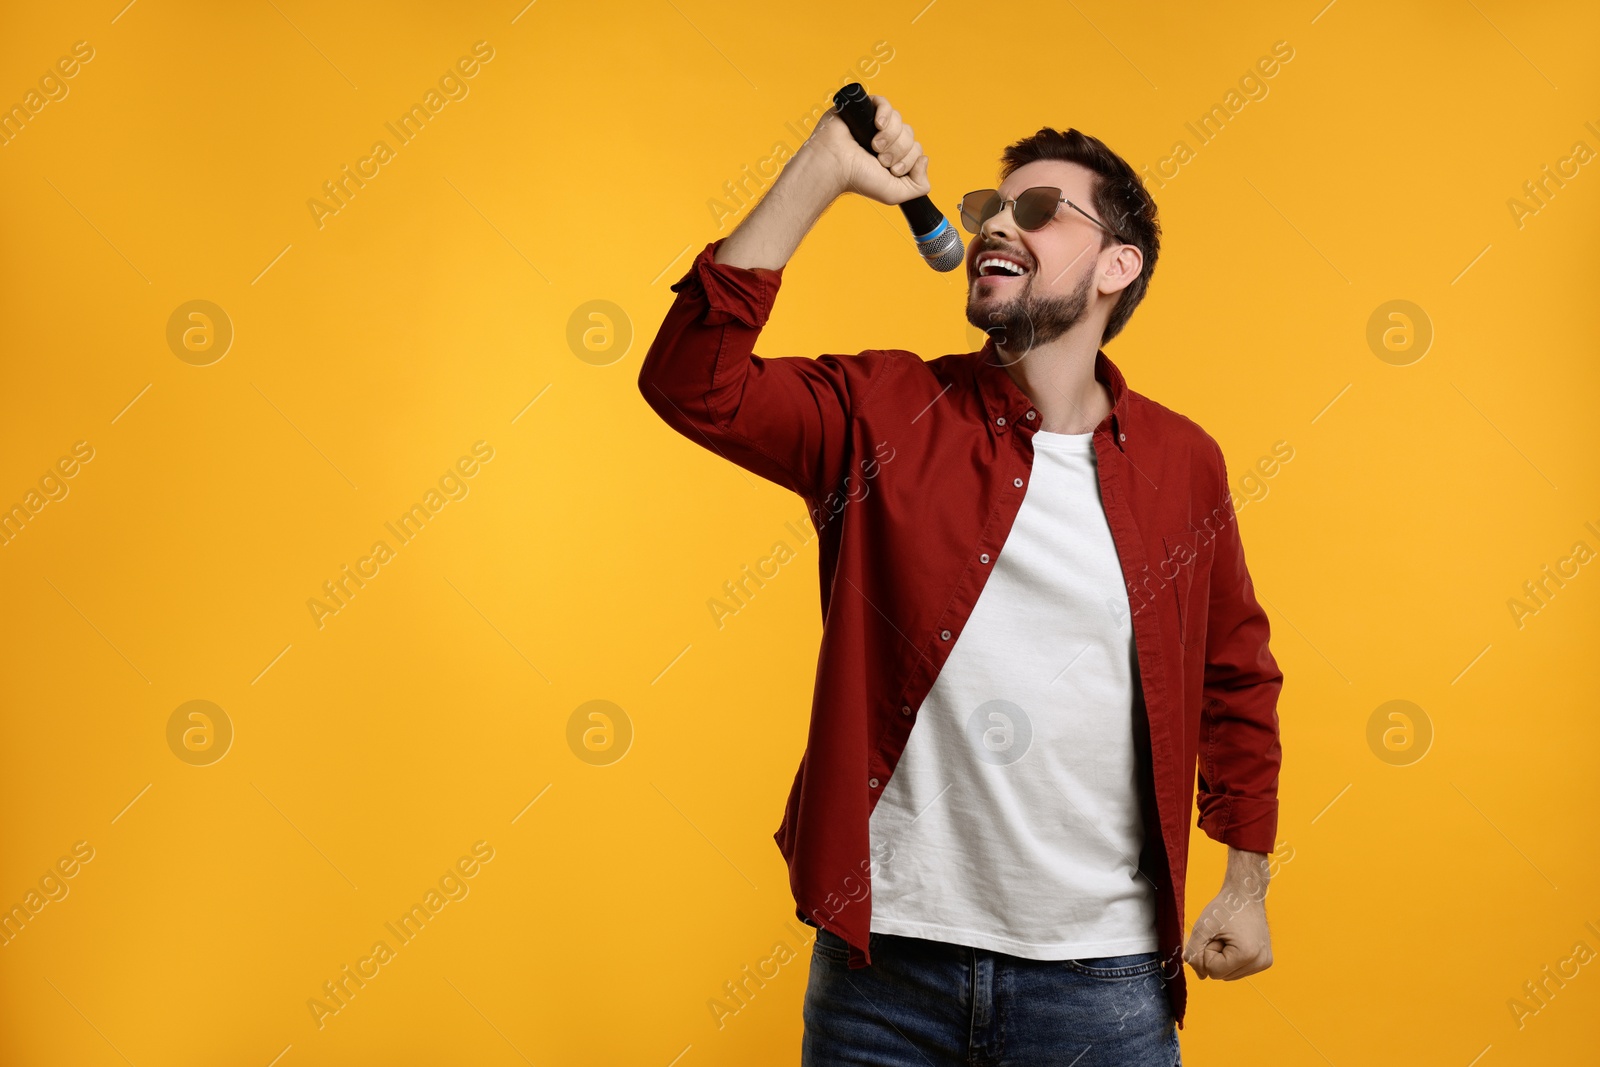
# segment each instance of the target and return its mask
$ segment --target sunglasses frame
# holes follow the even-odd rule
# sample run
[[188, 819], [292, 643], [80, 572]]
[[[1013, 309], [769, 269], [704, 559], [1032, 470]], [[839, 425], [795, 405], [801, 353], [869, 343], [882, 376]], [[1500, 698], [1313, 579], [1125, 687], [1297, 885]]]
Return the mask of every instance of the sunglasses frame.
[[[1053, 190], [1057, 195], [1058, 204], [1065, 203], [1074, 210], [1125, 245], [1133, 243], [1065, 197], [1060, 195], [1062, 191], [1059, 187], [1041, 186], [1024, 190], [1015, 198], [1008, 199], [1000, 198], [1000, 203], [993, 213], [978, 223], [977, 230], [968, 224], [968, 213], [964, 206], [968, 198], [979, 193], [988, 193], [999, 199], [999, 189], [985, 189], [975, 190], [963, 196], [957, 207], [964, 228], [974, 234], [980, 233], [984, 223], [1010, 206], [1015, 220], [1015, 206], [1021, 197], [1040, 190]], [[1056, 216], [1054, 211], [1036, 227], [1025, 227], [1017, 220], [1018, 228], [1028, 232], [1035, 232], [1049, 223]]]

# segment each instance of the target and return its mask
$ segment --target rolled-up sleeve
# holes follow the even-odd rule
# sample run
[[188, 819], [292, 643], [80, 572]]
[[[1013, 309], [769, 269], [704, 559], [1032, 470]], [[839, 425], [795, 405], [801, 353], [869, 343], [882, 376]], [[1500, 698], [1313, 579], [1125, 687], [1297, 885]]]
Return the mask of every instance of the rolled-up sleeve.
[[773, 306], [784, 270], [739, 267], [713, 262], [723, 238], [707, 243], [672, 290], [677, 293], [639, 371], [639, 390], [651, 409], [683, 436], [752, 472], [811, 499], [822, 498], [841, 482], [850, 465], [852, 419], [865, 398], [891, 371], [891, 352], [871, 350], [852, 355], [760, 357], [752, 350]]
[[1255, 595], [1228, 486], [1225, 461], [1219, 447], [1215, 461], [1221, 473], [1222, 497], [1226, 517], [1217, 533], [1209, 602], [1199, 749], [1198, 826], [1212, 838], [1241, 850], [1269, 853], [1275, 850], [1278, 809], [1277, 795], [1281, 753], [1277, 707], [1283, 676], [1269, 648], [1269, 622]]

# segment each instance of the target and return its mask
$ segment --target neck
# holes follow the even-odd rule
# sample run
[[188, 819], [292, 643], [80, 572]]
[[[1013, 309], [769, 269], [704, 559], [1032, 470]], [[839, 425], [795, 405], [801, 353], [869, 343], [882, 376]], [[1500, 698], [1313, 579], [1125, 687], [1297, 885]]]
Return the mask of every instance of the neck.
[[1021, 391], [1032, 401], [1042, 420], [1039, 429], [1053, 433], [1076, 434], [1092, 432], [1110, 413], [1112, 405], [1109, 389], [1094, 376], [1098, 347], [1095, 337], [1101, 331], [1098, 324], [1080, 322], [1061, 336], [1019, 354], [996, 347], [996, 357]]

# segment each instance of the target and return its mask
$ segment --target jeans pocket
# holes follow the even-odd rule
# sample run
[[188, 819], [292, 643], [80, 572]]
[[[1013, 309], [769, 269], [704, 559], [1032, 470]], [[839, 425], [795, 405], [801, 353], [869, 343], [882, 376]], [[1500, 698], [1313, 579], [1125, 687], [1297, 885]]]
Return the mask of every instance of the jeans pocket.
[[1156, 974], [1161, 966], [1159, 952], [1151, 951], [1142, 953], [1093, 958], [1066, 960], [1066, 966], [1075, 973], [1093, 978], [1107, 980], [1123, 980]]
[[837, 935], [825, 929], [818, 928], [813, 947], [813, 954], [835, 963], [848, 964], [850, 949], [849, 943]]

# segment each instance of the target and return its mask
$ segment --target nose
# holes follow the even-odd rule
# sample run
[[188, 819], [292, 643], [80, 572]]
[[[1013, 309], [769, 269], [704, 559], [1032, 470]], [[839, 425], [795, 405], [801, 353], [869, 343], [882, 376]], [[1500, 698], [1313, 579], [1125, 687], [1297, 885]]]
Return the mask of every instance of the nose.
[[1011, 203], [1003, 203], [1001, 209], [983, 223], [980, 229], [982, 235], [986, 237], [1014, 237], [1017, 232]]

